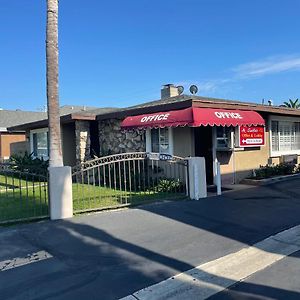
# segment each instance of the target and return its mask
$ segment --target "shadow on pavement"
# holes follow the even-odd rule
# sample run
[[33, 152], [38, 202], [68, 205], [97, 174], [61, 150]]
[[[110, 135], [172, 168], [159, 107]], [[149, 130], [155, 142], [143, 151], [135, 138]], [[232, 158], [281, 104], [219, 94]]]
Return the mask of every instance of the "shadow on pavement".
[[[241, 248], [240, 244], [251, 245], [275, 233], [299, 224], [300, 218], [300, 187], [295, 186], [297, 182], [290, 182], [276, 186], [260, 187], [231, 193], [197, 202], [188, 201], [163, 204], [148, 205], [135, 210], [143, 213], [138, 222], [133, 222], [137, 230], [127, 233], [130, 238], [126, 239], [121, 233], [111, 234], [108, 229], [102, 229], [98, 222], [104, 215], [87, 216], [70, 220], [32, 224], [28, 226], [20, 227], [20, 237], [33, 248], [47, 250], [54, 258], [47, 261], [40, 262], [0, 273], [0, 289], [1, 299], [118, 299], [145, 287], [159, 282], [176, 274], [194, 268], [197, 264], [213, 259], [210, 252], [203, 261], [194, 253], [182, 252], [182, 258], [178, 257], [169, 249], [162, 247], [159, 254], [155, 249], [160, 247], [157, 243], [168, 243], [168, 240], [184, 239], [184, 235], [192, 228], [198, 229], [190, 242], [197, 242], [205, 247], [207, 240], [200, 240], [202, 236], [197, 234], [199, 229], [206, 234], [211, 233], [216, 237], [228, 238], [228, 242], [238, 242], [236, 249]], [[166, 218], [176, 222], [171, 226], [182, 224], [189, 226], [183, 234], [177, 236], [176, 231], [168, 231], [171, 235], [165, 237], [166, 241], [160, 240], [156, 242], [156, 233], [150, 234], [141, 232], [137, 229], [145, 222], [145, 228], [152, 229], [147, 225], [148, 220], [144, 218], [146, 212], [163, 217], [161, 227], [171, 225], [166, 223]], [[247, 283], [249, 294], [246, 299], [263, 299], [262, 287], [270, 294], [278, 295], [281, 299], [300, 299], [300, 293], [255, 284]], [[239, 295], [232, 293], [228, 299], [242, 299]], [[220, 252], [214, 255], [228, 254], [222, 249], [214, 249]], [[124, 212], [110, 212], [111, 216], [118, 213], [121, 219]], [[196, 256], [195, 260], [185, 258], [192, 255]], [[284, 190], [293, 188], [292, 194]], [[235, 284], [228, 279], [219, 278], [228, 282]], [[138, 237], [130, 237], [131, 234], [138, 234]], [[274, 198], [274, 189], [277, 194]], [[208, 281], [211, 275], [207, 274]]]

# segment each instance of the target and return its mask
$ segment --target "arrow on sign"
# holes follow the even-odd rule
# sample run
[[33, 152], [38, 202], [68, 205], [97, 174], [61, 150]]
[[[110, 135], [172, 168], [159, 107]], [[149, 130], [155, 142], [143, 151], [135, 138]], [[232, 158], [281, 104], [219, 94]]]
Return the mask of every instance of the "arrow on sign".
[[263, 142], [263, 140], [261, 139], [245, 139], [247, 140], [243, 139], [242, 142], [244, 144], [259, 144]]

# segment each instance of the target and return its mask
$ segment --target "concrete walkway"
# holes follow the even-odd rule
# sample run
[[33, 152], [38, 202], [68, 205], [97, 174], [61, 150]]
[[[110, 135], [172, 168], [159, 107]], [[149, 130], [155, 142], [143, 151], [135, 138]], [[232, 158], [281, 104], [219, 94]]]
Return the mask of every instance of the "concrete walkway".
[[1, 299], [118, 299], [134, 293], [139, 290], [206, 263], [241, 250], [279, 232], [300, 224], [300, 179], [271, 186], [258, 187], [226, 193], [221, 197], [212, 197], [202, 201], [188, 201], [149, 205], [138, 208], [77, 217], [70, 220], [53, 222], [48, 221], [20, 226], [0, 229], [0, 293]]
[[300, 251], [298, 251], [263, 270], [256, 273], [245, 280], [236, 284], [225, 290], [209, 298], [211, 300], [230, 300], [234, 299], [245, 300], [268, 300], [272, 299], [295, 300], [299, 300], [300, 290]]
[[200, 300], [207, 299], [244, 280], [250, 276], [276, 263], [290, 255], [300, 250], [300, 225], [279, 233], [251, 246], [209, 262], [187, 271], [172, 277], [159, 283], [143, 289], [120, 300], [150, 300], [154, 299], [167, 300], [179, 300], [183, 299], [196, 300]]

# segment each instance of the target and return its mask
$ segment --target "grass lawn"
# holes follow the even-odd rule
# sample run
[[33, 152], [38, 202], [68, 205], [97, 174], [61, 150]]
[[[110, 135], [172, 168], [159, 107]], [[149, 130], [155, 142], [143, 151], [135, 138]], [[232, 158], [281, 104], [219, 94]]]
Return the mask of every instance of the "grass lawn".
[[26, 185], [21, 188], [10, 190], [0, 190], [0, 222], [11, 220], [31, 218], [43, 216], [48, 216], [48, 195], [47, 186], [43, 182], [40, 186], [35, 185], [35, 187], [26, 188]]
[[[17, 181], [14, 179], [0, 175], [0, 222], [11, 220], [31, 218], [49, 215], [47, 184], [41, 182], [41, 184], [28, 181], [27, 186], [24, 180]], [[73, 184], [73, 205], [75, 213], [131, 205], [146, 203], [168, 199], [172, 200], [181, 199], [185, 196], [184, 193], [173, 192], [169, 193], [160, 193], [151, 191], [143, 192], [123, 191], [102, 187], [84, 184]], [[8, 188], [4, 187], [7, 183]], [[20, 190], [19, 186], [23, 187]]]
[[161, 193], [150, 191], [143, 192], [125, 191], [116, 190], [108, 188], [90, 185], [82, 184], [73, 184], [73, 199], [74, 213], [87, 210], [102, 209], [121, 206], [142, 204], [156, 201], [160, 201], [166, 199], [174, 200], [178, 199], [182, 199], [185, 195], [184, 193], [175, 192]]
[[[26, 187], [26, 180], [15, 177], [0, 175], [0, 191], [6, 190], [7, 189], [11, 189], [15, 188], [16, 189], [20, 187], [20, 186], [25, 187]], [[28, 186], [32, 185], [32, 181], [29, 179], [31, 179], [29, 176], [27, 183]]]

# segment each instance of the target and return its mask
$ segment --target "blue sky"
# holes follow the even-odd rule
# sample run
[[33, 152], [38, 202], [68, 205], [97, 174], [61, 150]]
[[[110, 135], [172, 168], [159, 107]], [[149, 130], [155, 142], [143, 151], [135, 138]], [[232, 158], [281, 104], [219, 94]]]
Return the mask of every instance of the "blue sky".
[[[96, 106], [126, 106], [160, 98], [160, 86], [165, 83], [183, 84], [188, 92], [189, 84], [197, 84], [199, 88], [198, 95], [258, 102], [263, 98], [273, 100], [276, 105], [287, 99], [300, 97], [300, 41], [299, 36], [300, 20], [299, 16], [300, 0], [117, 0], [103, 1], [95, 0], [60, 0], [59, 21], [60, 75], [60, 105], [69, 104]], [[9, 109], [40, 110], [46, 102], [45, 71], [45, 26], [46, 0], [2, 0], [0, 10], [0, 107]]]

